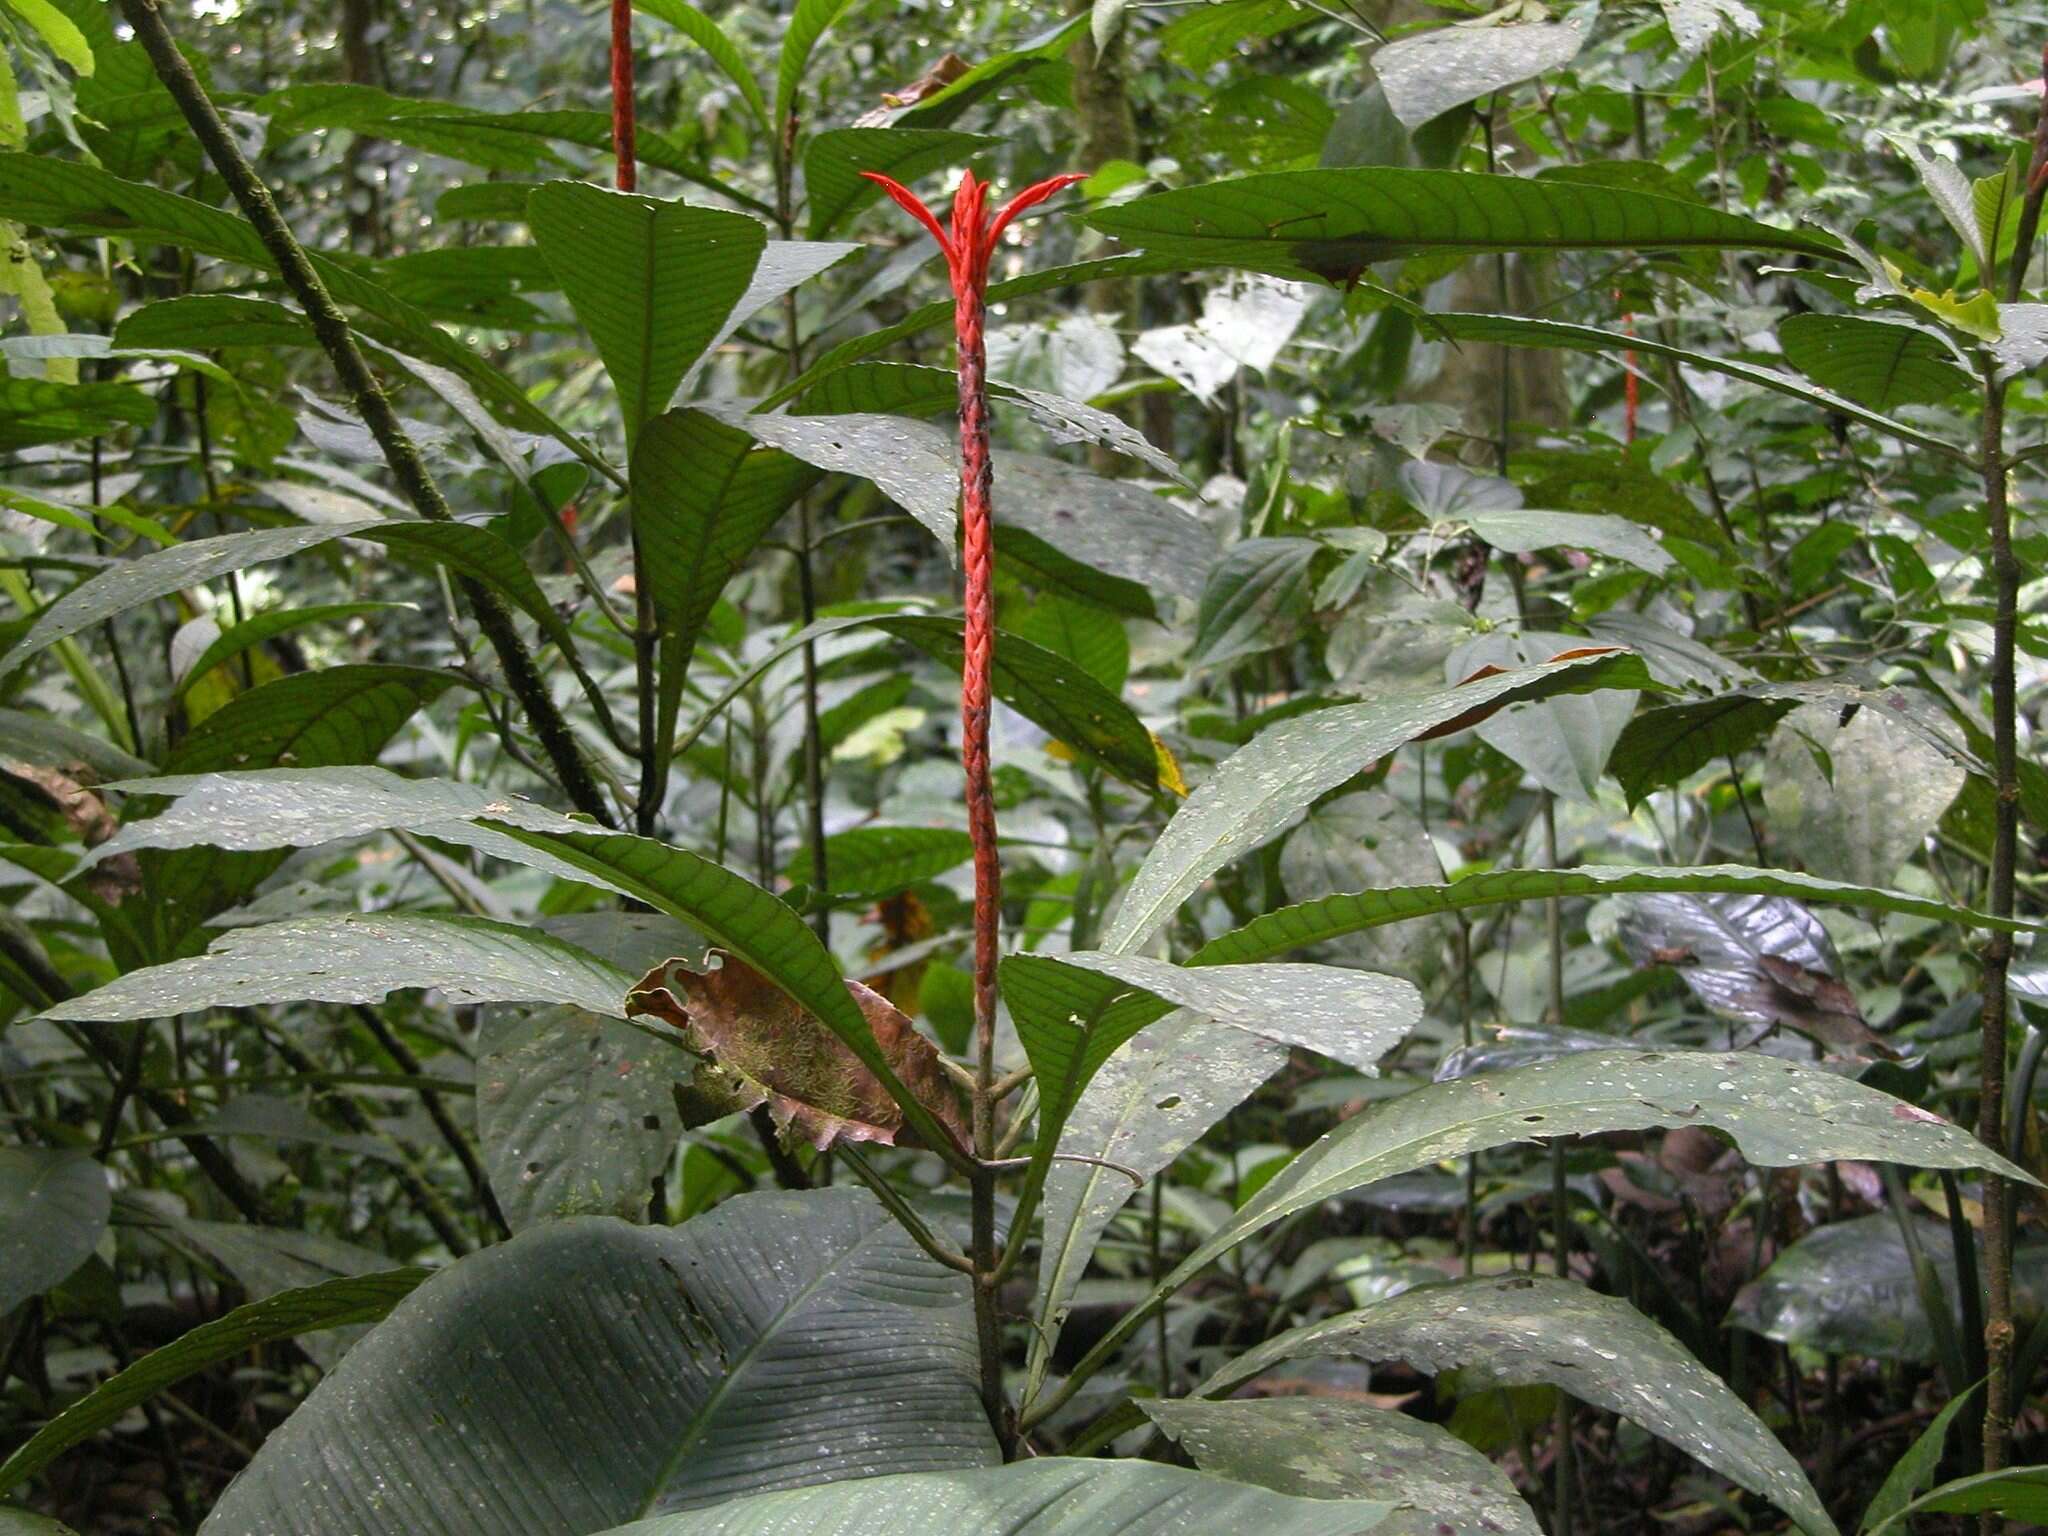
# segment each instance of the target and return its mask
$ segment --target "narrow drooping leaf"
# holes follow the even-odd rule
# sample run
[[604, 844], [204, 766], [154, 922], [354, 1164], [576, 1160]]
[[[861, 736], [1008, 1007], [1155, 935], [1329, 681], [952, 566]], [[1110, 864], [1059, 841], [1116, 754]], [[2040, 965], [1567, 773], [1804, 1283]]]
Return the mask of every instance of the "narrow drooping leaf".
[[1256, 271], [1287, 279], [1353, 283], [1372, 263], [1433, 251], [1719, 249], [1782, 250], [1823, 257], [1839, 254], [1830, 242], [1798, 231], [1778, 228], [1695, 204], [1619, 188], [1461, 172], [1375, 167], [1274, 172], [1157, 193], [1091, 214], [1086, 222], [1130, 247], [1218, 267]]
[[1141, 1462], [1054, 1457], [978, 1471], [883, 1477], [736, 1501], [721, 1508], [654, 1521], [603, 1536], [896, 1536], [905, 1530], [971, 1532], [978, 1536], [1064, 1536], [1071, 1532], [1115, 1532], [1119, 1536], [1238, 1536], [1249, 1530], [1284, 1532], [1289, 1536], [1359, 1536], [1379, 1528], [1389, 1505], [1363, 1500], [1313, 1500], [1290, 1497], [1180, 1468]]
[[92, 1255], [108, 1221], [111, 1202], [106, 1170], [87, 1153], [11, 1146], [0, 1148], [0, 1314], [12, 1312], [20, 1303], [61, 1283]]
[[718, 1505], [747, 1494], [909, 1470], [955, 1470], [994, 1462], [996, 1446], [975, 1397], [972, 1331], [964, 1282], [927, 1259], [865, 1192], [840, 1189], [741, 1196], [679, 1228], [634, 1226], [598, 1217], [550, 1222], [450, 1266], [413, 1291], [269, 1439], [202, 1526], [207, 1536], [408, 1536], [437, 1527], [536, 1536], [597, 1531], [666, 1511]]
[[681, 32], [706, 53], [740, 92], [760, 127], [765, 131], [773, 131], [765, 97], [738, 47], [727, 37], [718, 24], [687, 0], [634, 0], [634, 8], [644, 14], [658, 18]]
[[1190, 964], [1232, 964], [1269, 958], [1336, 937], [1427, 916], [1505, 903], [1561, 897], [1661, 893], [1773, 896], [1902, 913], [1984, 929], [2010, 931], [2027, 925], [1905, 892], [1852, 886], [1790, 872], [1730, 865], [1683, 868], [1584, 866], [1571, 870], [1501, 870], [1484, 872], [1443, 884], [1395, 887], [1340, 894], [1276, 910], [1208, 942], [1190, 958]]
[[460, 1002], [553, 1002], [620, 1017], [630, 976], [576, 947], [529, 927], [468, 916], [416, 913], [371, 913], [308, 917], [228, 931], [206, 955], [137, 970], [47, 1011], [48, 1018], [112, 1021], [165, 1017], [200, 1010], [308, 1000], [342, 1003], [376, 1003], [395, 990], [434, 987]]
[[1963, 1477], [1941, 1485], [1904, 1506], [1880, 1524], [1869, 1526], [1864, 1536], [1892, 1536], [1912, 1529], [1911, 1516], [1931, 1514], [1978, 1514], [1989, 1512], [2016, 1517], [2033, 1524], [2048, 1518], [2048, 1466], [2026, 1466]]
[[403, 1268], [365, 1276], [337, 1278], [252, 1301], [183, 1334], [173, 1342], [154, 1349], [86, 1394], [41, 1428], [0, 1465], [0, 1494], [37, 1474], [68, 1449], [115, 1425], [130, 1411], [175, 1384], [214, 1365], [237, 1358], [258, 1346], [334, 1328], [375, 1323], [429, 1276], [427, 1269]]
[[[657, 966], [635, 985], [624, 1001], [628, 1016], [655, 1020], [676, 1030], [679, 1042], [705, 1063], [695, 1077], [699, 1091], [741, 1112], [765, 1104], [786, 1136], [822, 1150], [840, 1141], [895, 1143], [905, 1130], [904, 1111], [858, 1056], [797, 1002], [749, 966], [714, 952], [715, 969], [700, 971], [672, 962]], [[886, 997], [851, 979], [845, 988], [864, 1016], [875, 1045], [900, 1080], [964, 1150], [969, 1133], [937, 1050]]]
[[1895, 1465], [1864, 1510], [1862, 1525], [1867, 1532], [1883, 1528], [1933, 1482], [1945, 1451], [1948, 1431], [1955, 1418], [1976, 1399], [1974, 1386], [1948, 1402]]
[[534, 237], [591, 337], [616, 387], [629, 442], [650, 417], [665, 409], [684, 373], [710, 343], [746, 291], [767, 241], [763, 226], [745, 215], [654, 199], [576, 182], [551, 182], [536, 190], [528, 206]]
[[851, 1], [847, 0], [796, 0], [785, 32], [778, 66], [773, 131], [780, 132], [780, 125], [796, 107], [812, 53], [825, 33]]
[[1538, 1536], [1540, 1526], [1505, 1474], [1480, 1452], [1435, 1424], [1366, 1403], [1319, 1399], [1218, 1401], [1190, 1399], [1144, 1401], [1144, 1412], [1204, 1470], [1285, 1493], [1314, 1498], [1379, 1498], [1397, 1506], [1376, 1531], [1382, 1536]]
[[1292, 1330], [1241, 1356], [1200, 1384], [1197, 1395], [1219, 1394], [1281, 1361], [1323, 1355], [1405, 1362], [1431, 1373], [1457, 1368], [1467, 1380], [1496, 1385], [1548, 1384], [1630, 1419], [1777, 1506], [1813, 1536], [1835, 1536], [1836, 1529], [1797, 1461], [1744, 1403], [1665, 1330], [1624, 1301], [1554, 1277], [1517, 1276], [1422, 1287], [1369, 1307]]
[[1582, 687], [1599, 688], [1621, 658], [1612, 653], [1570, 658], [1480, 679], [1460, 687], [1321, 710], [1274, 724], [1228, 758], [1200, 785], [1167, 825], [1131, 883], [1100, 947], [1111, 952], [1131, 952], [1141, 947], [1210, 874], [1287, 830], [1308, 805], [1381, 757], [1425, 733], [1514, 701]]

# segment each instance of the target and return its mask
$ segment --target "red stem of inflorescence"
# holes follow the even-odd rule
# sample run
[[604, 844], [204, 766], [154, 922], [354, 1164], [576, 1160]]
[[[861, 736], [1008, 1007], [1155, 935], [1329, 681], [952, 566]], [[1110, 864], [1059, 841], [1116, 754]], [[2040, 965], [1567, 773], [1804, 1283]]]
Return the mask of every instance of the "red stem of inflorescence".
[[1000, 886], [995, 813], [990, 764], [991, 677], [994, 643], [992, 488], [984, 328], [989, 262], [1000, 235], [1017, 215], [1085, 177], [1064, 174], [1025, 189], [990, 220], [987, 210], [988, 185], [966, 172], [955, 196], [950, 227], [944, 227], [930, 209], [905, 187], [880, 173], [863, 172], [931, 233], [946, 258], [955, 302], [961, 457], [961, 533], [965, 591], [965, 613], [962, 694], [962, 759], [966, 780], [965, 797], [975, 868], [975, 1006], [978, 1043], [986, 1065], [993, 1048]]
[[611, 22], [610, 67], [612, 102], [612, 134], [616, 160], [615, 185], [621, 190], [630, 191], [635, 188], [637, 164], [634, 95], [634, 65], [631, 36], [632, 0], [611, 0], [610, 16]]

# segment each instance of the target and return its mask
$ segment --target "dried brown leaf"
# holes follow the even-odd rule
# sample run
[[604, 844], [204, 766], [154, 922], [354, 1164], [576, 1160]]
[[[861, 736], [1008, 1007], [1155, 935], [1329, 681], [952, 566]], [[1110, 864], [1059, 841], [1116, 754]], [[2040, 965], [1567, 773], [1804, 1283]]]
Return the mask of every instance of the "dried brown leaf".
[[[625, 1000], [628, 1016], [657, 1019], [679, 1031], [683, 1045], [706, 1061], [710, 1074], [699, 1073], [698, 1091], [716, 1095], [738, 1111], [765, 1104], [786, 1138], [800, 1138], [821, 1150], [841, 1141], [911, 1145], [901, 1110], [876, 1077], [823, 1023], [760, 973], [731, 955], [712, 951], [718, 968], [700, 973], [673, 959], [651, 970]], [[888, 999], [858, 981], [845, 983], [895, 1074], [965, 1148], [967, 1132], [956, 1095], [936, 1049]]]

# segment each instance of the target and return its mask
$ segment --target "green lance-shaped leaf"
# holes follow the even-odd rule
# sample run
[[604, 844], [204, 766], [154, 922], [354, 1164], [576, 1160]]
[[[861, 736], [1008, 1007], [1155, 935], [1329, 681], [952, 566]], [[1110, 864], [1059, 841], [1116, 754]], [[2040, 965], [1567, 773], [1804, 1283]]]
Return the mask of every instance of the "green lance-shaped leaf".
[[1881, 1092], [1808, 1066], [1743, 1053], [1618, 1051], [1581, 1053], [1516, 1069], [1435, 1083], [1375, 1105], [1312, 1144], [1204, 1241], [1104, 1338], [1074, 1373], [1079, 1380], [1108, 1357], [1159, 1303], [1233, 1246], [1281, 1219], [1370, 1183], [1467, 1154], [1526, 1140], [1642, 1129], [1705, 1125], [1730, 1135], [1746, 1158], [1759, 1166], [1789, 1166], [1841, 1160], [1892, 1162], [1931, 1168], [1981, 1168], [2033, 1184], [2031, 1177], [1947, 1121]]
[[682, 33], [705, 52], [740, 92], [749, 109], [762, 129], [772, 131], [766, 100], [740, 51], [713, 20], [687, 0], [634, 0], [634, 9], [665, 22]]
[[1967, 461], [1969, 451], [1785, 371], [1665, 343], [1658, 339], [1563, 322], [1504, 315], [1449, 313], [1429, 315], [1425, 327], [1452, 340], [1620, 355], [1630, 352], [1673, 359], [1687, 366], [1728, 376], [1800, 401], [1819, 410], [1839, 414], [1898, 440]]
[[1366, 1308], [1289, 1331], [1246, 1353], [1213, 1374], [1196, 1389], [1197, 1396], [1220, 1395], [1283, 1360], [1338, 1355], [1370, 1361], [1402, 1361], [1429, 1372], [1460, 1369], [1467, 1380], [1506, 1386], [1550, 1384], [1588, 1403], [1623, 1415], [1785, 1511], [1811, 1536], [1835, 1536], [1835, 1527], [1796, 1459], [1736, 1395], [1671, 1335], [1620, 1298], [1600, 1295], [1574, 1282], [1552, 1277], [1512, 1276], [1422, 1287]]
[[1355, 932], [1421, 917], [1525, 900], [1663, 892], [1767, 895], [1901, 913], [1998, 931], [2029, 931], [2035, 926], [2023, 920], [2000, 918], [1906, 892], [1850, 885], [1791, 872], [1730, 865], [1673, 868], [1586, 866], [1571, 870], [1491, 870], [1446, 883], [1344, 893], [1276, 910], [1207, 942], [1190, 958], [1189, 965], [1241, 963], [1269, 958]]
[[23, 1301], [58, 1285], [91, 1256], [110, 1216], [110, 1197], [105, 1169], [86, 1153], [0, 1146], [0, 1317], [10, 1312]]
[[560, 181], [538, 187], [529, 201], [529, 218], [536, 241], [597, 348], [617, 392], [629, 443], [649, 418], [665, 409], [687, 370], [711, 342], [747, 289], [767, 241], [764, 226], [744, 215], [609, 190], [585, 183]]
[[1227, 1401], [1149, 1400], [1139, 1406], [1206, 1471], [1303, 1497], [1386, 1498], [1398, 1507], [1376, 1531], [1379, 1536], [1539, 1536], [1540, 1526], [1505, 1474], [1479, 1451], [1438, 1426], [1403, 1413], [1359, 1402], [1311, 1398]]
[[660, 627], [659, 741], [673, 741], [691, 655], [725, 584], [740, 570], [774, 523], [819, 476], [807, 463], [771, 448], [757, 447], [752, 436], [699, 410], [669, 411], [646, 423], [631, 458], [632, 513], [642, 555], [642, 570]]
[[1989, 1511], [2035, 1523], [2048, 1520], [2048, 1466], [2028, 1466], [1963, 1477], [1942, 1485], [1916, 1499], [1866, 1531], [1866, 1536], [1891, 1536], [1912, 1530], [1911, 1516], [1930, 1514], [1979, 1514]]
[[413, 609], [408, 603], [360, 602], [312, 605], [306, 607], [272, 610], [254, 615], [223, 630], [177, 679], [175, 695], [181, 697], [207, 675], [252, 649], [295, 630], [322, 623], [339, 622], [380, 613]]
[[926, 1259], [882, 1207], [862, 1191], [841, 1189], [743, 1195], [679, 1228], [632, 1226], [602, 1217], [550, 1222], [439, 1271], [371, 1332], [265, 1444], [201, 1527], [206, 1536], [415, 1536], [424, 1530], [487, 1530], [507, 1536], [594, 1532], [668, 1511], [714, 1506], [713, 1520], [746, 1494], [897, 1472], [959, 1470], [997, 1461], [995, 1441], [978, 1403], [972, 1323], [963, 1279]]
[[[869, 825], [851, 828], [826, 838], [827, 861], [832, 895], [876, 898], [934, 879], [967, 862], [972, 856], [972, 840], [966, 832], [954, 828]], [[791, 858], [784, 874], [794, 884], [810, 879], [809, 854], [800, 850]]]
[[826, 31], [846, 8], [851, 0], [797, 0], [785, 32], [778, 67], [774, 112], [776, 125], [782, 123], [797, 106], [799, 94], [813, 52]]
[[1683, 784], [1694, 772], [1757, 746], [1770, 735], [1778, 720], [1797, 706], [1796, 699], [1765, 697], [1743, 689], [1716, 697], [1653, 708], [1631, 718], [1619, 736], [1606, 764], [1633, 807], [1655, 790]]
[[101, 435], [123, 425], [142, 427], [153, 421], [156, 407], [149, 395], [131, 385], [116, 382], [67, 384], [25, 377], [0, 377], [0, 449], [12, 450]]
[[1114, 953], [1141, 948], [1212, 873], [1284, 832], [1313, 802], [1378, 759], [1425, 734], [1478, 722], [1473, 717], [1520, 700], [1602, 686], [1641, 686], [1636, 659], [1610, 650], [1502, 672], [1454, 687], [1319, 710], [1272, 725], [1231, 756], [1185, 802], [1161, 834], [1131, 884], [1101, 947]]
[[880, 1477], [734, 1501], [718, 1508], [638, 1524], [603, 1536], [900, 1536], [906, 1532], [955, 1532], [977, 1536], [1057, 1536], [1115, 1532], [1119, 1536], [1239, 1536], [1248, 1531], [1284, 1532], [1288, 1536], [1357, 1536], [1380, 1529], [1390, 1506], [1383, 1501], [1296, 1498], [1180, 1468], [1148, 1463], [1054, 1457], [983, 1470]]
[[404, 1268], [369, 1275], [342, 1277], [249, 1302], [153, 1350], [65, 1409], [0, 1464], [0, 1494], [37, 1474], [68, 1449], [113, 1426], [129, 1412], [175, 1384], [214, 1365], [237, 1358], [256, 1346], [322, 1331], [378, 1321], [428, 1277], [427, 1269]]
[[1373, 167], [1273, 172], [1158, 193], [1088, 215], [1085, 223], [1129, 246], [1210, 266], [1256, 271], [1287, 279], [1353, 282], [1372, 263], [1441, 251], [1720, 249], [1780, 250], [1825, 257], [1840, 255], [1832, 242], [1695, 204], [1621, 188], [1463, 172]]
[[371, 1004], [400, 989], [435, 988], [459, 1003], [535, 1002], [564, 1004], [623, 1018], [623, 1000], [633, 978], [578, 947], [523, 925], [460, 915], [420, 913], [348, 913], [299, 918], [228, 931], [205, 955], [136, 970], [48, 1011], [46, 1018], [115, 1021], [168, 1017], [198, 1010], [301, 1001]]

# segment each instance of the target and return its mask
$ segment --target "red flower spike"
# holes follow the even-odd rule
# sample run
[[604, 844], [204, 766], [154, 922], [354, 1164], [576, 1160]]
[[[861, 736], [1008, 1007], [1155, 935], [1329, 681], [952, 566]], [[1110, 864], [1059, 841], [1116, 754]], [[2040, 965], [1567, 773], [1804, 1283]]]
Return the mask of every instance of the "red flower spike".
[[961, 455], [961, 544], [965, 585], [962, 696], [962, 754], [969, 828], [974, 849], [975, 1011], [978, 1062], [973, 1131], [975, 1150], [983, 1159], [993, 1155], [993, 1062], [1000, 881], [989, 737], [994, 632], [992, 490], [984, 341], [985, 300], [991, 255], [998, 239], [1016, 216], [1085, 177], [1063, 174], [1023, 190], [991, 220], [987, 216], [987, 184], [966, 172], [956, 192], [949, 229], [907, 188], [879, 172], [861, 172], [929, 231], [946, 257], [955, 302]]

